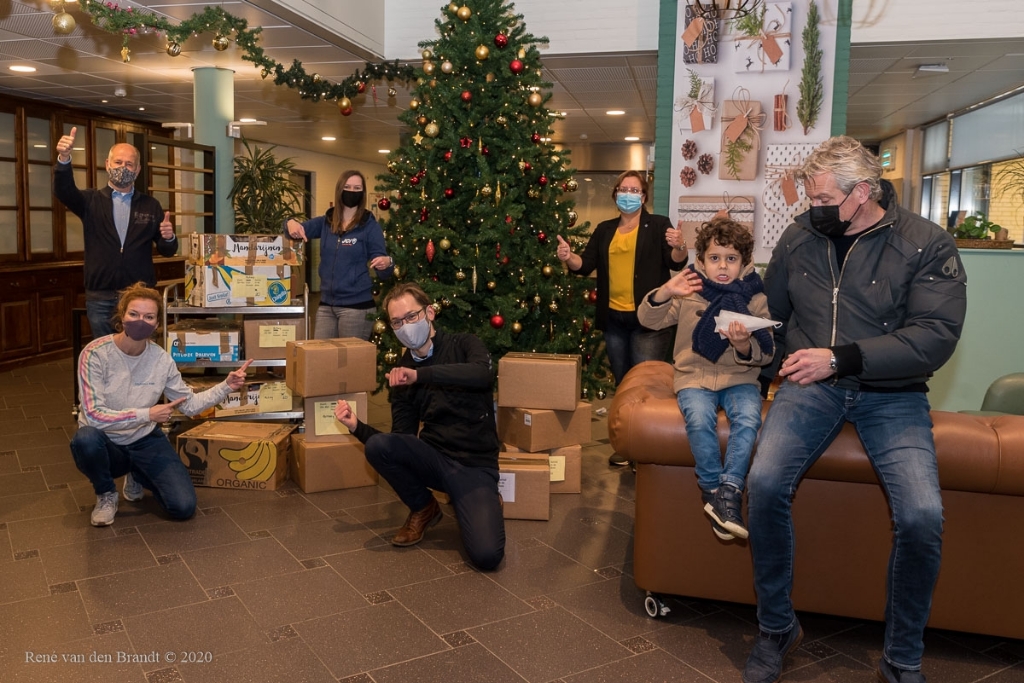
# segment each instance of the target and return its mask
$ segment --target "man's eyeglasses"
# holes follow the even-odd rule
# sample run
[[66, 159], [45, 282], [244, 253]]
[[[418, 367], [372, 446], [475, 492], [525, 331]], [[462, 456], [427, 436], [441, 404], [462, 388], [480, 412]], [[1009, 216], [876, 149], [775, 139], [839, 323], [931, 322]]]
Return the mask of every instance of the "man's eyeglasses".
[[406, 324], [412, 324], [418, 322], [424, 314], [426, 307], [425, 307], [415, 311], [411, 312], [401, 318], [393, 318], [389, 321], [392, 329], [397, 330]]
[[631, 194], [636, 195], [643, 194], [643, 190], [640, 188], [636, 188], [618, 187], [616, 191], [620, 193]]

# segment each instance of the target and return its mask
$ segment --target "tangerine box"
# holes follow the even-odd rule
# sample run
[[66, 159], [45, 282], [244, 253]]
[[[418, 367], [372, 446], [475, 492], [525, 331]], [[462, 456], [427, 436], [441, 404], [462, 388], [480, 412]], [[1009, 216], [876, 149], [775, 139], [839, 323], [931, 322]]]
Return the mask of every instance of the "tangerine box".
[[300, 265], [304, 259], [303, 242], [282, 235], [228, 234], [212, 234], [192, 233], [189, 235], [187, 260], [195, 264], [208, 265], [255, 266]]

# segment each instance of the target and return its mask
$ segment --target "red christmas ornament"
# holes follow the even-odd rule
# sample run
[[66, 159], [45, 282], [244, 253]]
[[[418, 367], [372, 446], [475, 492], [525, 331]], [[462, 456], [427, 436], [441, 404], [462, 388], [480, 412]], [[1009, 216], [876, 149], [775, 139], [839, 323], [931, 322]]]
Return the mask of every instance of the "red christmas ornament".
[[530, 172], [532, 169], [532, 165], [528, 162], [524, 162], [523, 165], [523, 171], [526, 172]]
[[361, 94], [365, 92], [366, 88], [366, 86], [365, 82], [359, 81], [356, 85], [357, 92]]
[[487, 146], [483, 146], [481, 151], [483, 155], [489, 155], [489, 149]]
[[460, 146], [463, 148], [470, 148], [472, 144], [472, 139], [468, 137], [461, 137], [460, 140]]
[[533, 133], [531, 136], [531, 141], [536, 144], [540, 142], [541, 140], [541, 135], [538, 133]]
[[380, 210], [384, 211], [388, 211], [391, 206], [391, 201], [387, 197], [383, 197], [378, 201], [377, 205]]
[[444, 191], [444, 195], [446, 199], [450, 199], [454, 197], [455, 193], [454, 189], [452, 188], [446, 188]]
[[414, 175], [409, 178], [409, 183], [414, 186], [418, 185], [420, 181], [420, 177], [418, 175]]
[[522, 61], [517, 59], [511, 61], [510, 65], [510, 69], [512, 73], [517, 75], [521, 74], [524, 69], [524, 65]]
[[502, 265], [507, 265], [510, 263], [510, 259], [508, 256], [504, 256], [501, 261]]
[[513, 220], [511, 216], [510, 215], [506, 215], [505, 221], [507, 224], [511, 224]]
[[597, 299], [597, 293], [596, 289], [588, 292], [587, 299], [589, 303], [596, 303]]
[[432, 281], [437, 282], [440, 280], [439, 276], [435, 274], [431, 276]]
[[472, 93], [468, 90], [462, 92], [460, 96], [463, 102], [468, 103], [472, 100]]
[[495, 329], [500, 329], [504, 326], [505, 322], [504, 318], [499, 314], [494, 314], [490, 319], [490, 325]]
[[560, 187], [563, 192], [567, 192], [567, 183], [562, 183]]
[[420, 169], [422, 170], [418, 171], [417, 175], [420, 179], [424, 178], [426, 174], [426, 170], [424, 169]]
[[497, 34], [494, 38], [494, 42], [495, 46], [501, 49], [505, 48], [508, 44], [508, 39], [507, 35], [503, 34]]
[[339, 111], [344, 116], [349, 116], [353, 113], [353, 109], [352, 107], [348, 107]]
[[425, 254], [429, 264], [431, 264], [436, 252], [434, 244], [431, 238], [428, 242], [425, 248]]
[[583, 333], [588, 333], [590, 329], [590, 322], [588, 319], [584, 318], [582, 328]]
[[542, 244], [546, 244], [547, 242], [547, 237], [546, 233], [542, 232], [539, 232], [537, 236], [538, 241]]
[[444, 153], [443, 157], [446, 162], [451, 160], [452, 154], [452, 150], [448, 150]]
[[422, 223], [426, 222], [429, 213], [427, 208], [425, 207], [421, 209], [420, 214], [419, 222]]
[[538, 184], [542, 187], [546, 186], [548, 182], [548, 178], [546, 176], [542, 175], [537, 179]]

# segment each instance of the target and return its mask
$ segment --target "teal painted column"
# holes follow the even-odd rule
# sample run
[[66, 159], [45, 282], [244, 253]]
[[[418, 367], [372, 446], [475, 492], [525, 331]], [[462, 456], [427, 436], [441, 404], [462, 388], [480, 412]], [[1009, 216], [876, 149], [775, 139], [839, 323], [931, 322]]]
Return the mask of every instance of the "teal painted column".
[[233, 70], [211, 67], [193, 69], [194, 79], [193, 89], [195, 134], [194, 139], [196, 143], [215, 147], [215, 194], [216, 232], [223, 234], [234, 233], [234, 211], [228, 195], [233, 184], [234, 139], [227, 135], [227, 129], [230, 122], [234, 120], [234, 107]]
[[653, 212], [669, 216], [672, 130], [674, 90], [676, 39], [675, 35], [677, 22], [678, 0], [660, 0], [659, 17], [656, 114], [655, 119], [655, 173], [653, 185]]
[[849, 96], [849, 73], [851, 54], [852, 0], [839, 0], [838, 7], [835, 66], [834, 71], [832, 107], [831, 132], [832, 136], [845, 134], [847, 125], [847, 108]]

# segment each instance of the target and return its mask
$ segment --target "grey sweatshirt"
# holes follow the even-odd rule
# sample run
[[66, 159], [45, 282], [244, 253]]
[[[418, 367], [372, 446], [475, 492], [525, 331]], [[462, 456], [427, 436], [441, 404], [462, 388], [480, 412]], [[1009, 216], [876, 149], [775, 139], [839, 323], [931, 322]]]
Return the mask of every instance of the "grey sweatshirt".
[[184, 382], [174, 362], [166, 352], [155, 343], [149, 342], [141, 355], [132, 356], [121, 351], [114, 342], [114, 335], [108, 335], [94, 340], [83, 349], [78, 361], [78, 371], [80, 383], [79, 426], [91, 426], [101, 430], [115, 443], [121, 445], [130, 444], [151, 432], [157, 424], [149, 419], [149, 409], [157, 403], [163, 394], [169, 402], [186, 396], [188, 398], [177, 408], [186, 415], [194, 415], [225, 400], [231, 390], [225, 381], [207, 390], [197, 394]]

